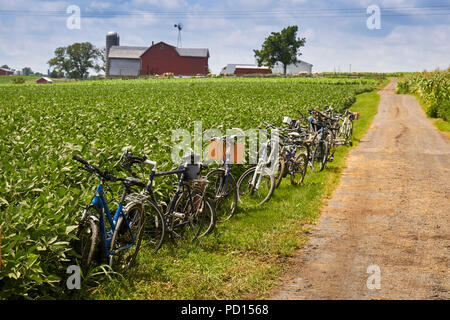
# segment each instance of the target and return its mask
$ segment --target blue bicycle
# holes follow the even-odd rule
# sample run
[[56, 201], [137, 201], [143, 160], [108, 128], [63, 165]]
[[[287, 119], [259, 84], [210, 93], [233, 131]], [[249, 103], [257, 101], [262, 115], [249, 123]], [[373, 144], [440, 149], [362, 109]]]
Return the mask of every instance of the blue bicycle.
[[[109, 265], [115, 270], [120, 272], [128, 270], [133, 264], [135, 260], [140, 247], [142, 230], [145, 222], [145, 216], [142, 204], [134, 203], [124, 206], [125, 197], [132, 192], [132, 187], [146, 187], [145, 183], [135, 177], [123, 178], [116, 177], [108, 173], [89, 163], [77, 155], [73, 155], [73, 159], [79, 162], [84, 166], [79, 167], [100, 177], [100, 183], [97, 187], [91, 203], [85, 206], [81, 220], [79, 223], [76, 235], [78, 239], [73, 245], [76, 252], [79, 254], [80, 264], [83, 274], [87, 274], [95, 260], [101, 262], [106, 260]], [[106, 181], [113, 182], [121, 182], [125, 187], [114, 215], [110, 211], [104, 192], [104, 184]]]

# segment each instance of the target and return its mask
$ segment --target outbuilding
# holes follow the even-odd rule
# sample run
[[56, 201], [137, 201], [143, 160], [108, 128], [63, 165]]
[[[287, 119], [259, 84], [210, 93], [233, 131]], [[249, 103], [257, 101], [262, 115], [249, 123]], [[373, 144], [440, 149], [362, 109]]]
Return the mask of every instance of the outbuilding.
[[8, 69], [2, 68], [0, 68], [0, 76], [4, 76], [13, 75], [14, 72]]
[[53, 83], [53, 80], [49, 79], [51, 78], [46, 77], [42, 77], [38, 79], [37, 78], [36, 83], [41, 84]]
[[253, 64], [229, 64], [221, 70], [220, 74], [225, 75], [234, 75], [255, 74], [268, 74], [272, 73], [270, 68], [262, 66], [263, 67], [259, 67]]
[[128, 77], [136, 77], [140, 75], [141, 63], [141, 56], [149, 47], [127, 46], [112, 46], [109, 50], [108, 60], [109, 64], [109, 76]]

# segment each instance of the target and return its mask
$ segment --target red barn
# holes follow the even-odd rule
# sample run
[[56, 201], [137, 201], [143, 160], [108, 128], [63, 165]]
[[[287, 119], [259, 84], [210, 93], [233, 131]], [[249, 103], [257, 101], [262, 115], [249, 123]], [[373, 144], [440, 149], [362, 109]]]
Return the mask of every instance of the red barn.
[[4, 76], [13, 75], [13, 71], [3, 68], [0, 68], [0, 76]]
[[268, 74], [272, 73], [270, 68], [266, 67], [250, 66], [236, 66], [234, 73], [235, 75], [254, 74]]
[[209, 50], [201, 48], [180, 48], [172, 46], [163, 42], [158, 42], [147, 49], [141, 56], [141, 75], [147, 75], [168, 73], [172, 73], [175, 75], [182, 75], [191, 76], [200, 74], [201, 75], [208, 75], [208, 68]]

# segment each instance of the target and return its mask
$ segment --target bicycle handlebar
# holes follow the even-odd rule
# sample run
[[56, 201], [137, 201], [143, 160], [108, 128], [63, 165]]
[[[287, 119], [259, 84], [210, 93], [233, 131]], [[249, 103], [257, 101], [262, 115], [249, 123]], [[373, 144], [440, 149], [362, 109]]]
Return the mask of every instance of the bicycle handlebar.
[[119, 178], [112, 175], [106, 172], [101, 170], [97, 167], [96, 166], [89, 163], [88, 162], [77, 155], [73, 155], [72, 158], [77, 161], [84, 165], [84, 168], [82, 167], [85, 170], [91, 173], [94, 173], [104, 179], [112, 182], [121, 181], [125, 180], [126, 179]]

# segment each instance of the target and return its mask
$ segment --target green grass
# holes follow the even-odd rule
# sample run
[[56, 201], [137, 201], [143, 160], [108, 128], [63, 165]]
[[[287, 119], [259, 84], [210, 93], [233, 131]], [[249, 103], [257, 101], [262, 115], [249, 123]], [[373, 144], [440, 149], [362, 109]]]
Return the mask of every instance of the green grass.
[[[0, 76], [0, 84], [13, 84], [14, 79], [21, 78], [22, 78], [26, 81], [25, 82], [24, 84], [30, 84], [35, 83], [35, 81], [41, 77], [33, 75], [27, 76], [11, 75], [13, 76]], [[16, 84], [19, 85], [21, 84]]]
[[[308, 172], [303, 185], [299, 187], [291, 186], [288, 179], [284, 180], [272, 199], [261, 208], [238, 213], [232, 220], [218, 226], [213, 234], [202, 240], [203, 247], [185, 240], [177, 245], [165, 245], [156, 256], [144, 250], [140, 252], [139, 265], [125, 276], [106, 281], [102, 281], [100, 285], [77, 293], [73, 298], [111, 299], [262, 299], [276, 284], [286, 266], [288, 257], [292, 257], [307, 239], [307, 232], [317, 220], [320, 208], [336, 187], [342, 170], [345, 166], [345, 159], [350, 147], [341, 147], [336, 152], [334, 161], [329, 164], [329, 168], [319, 173]], [[355, 147], [369, 127], [377, 111], [380, 96], [374, 91], [358, 95], [351, 110], [361, 113], [361, 119], [354, 122], [354, 134], [353, 141]]]

